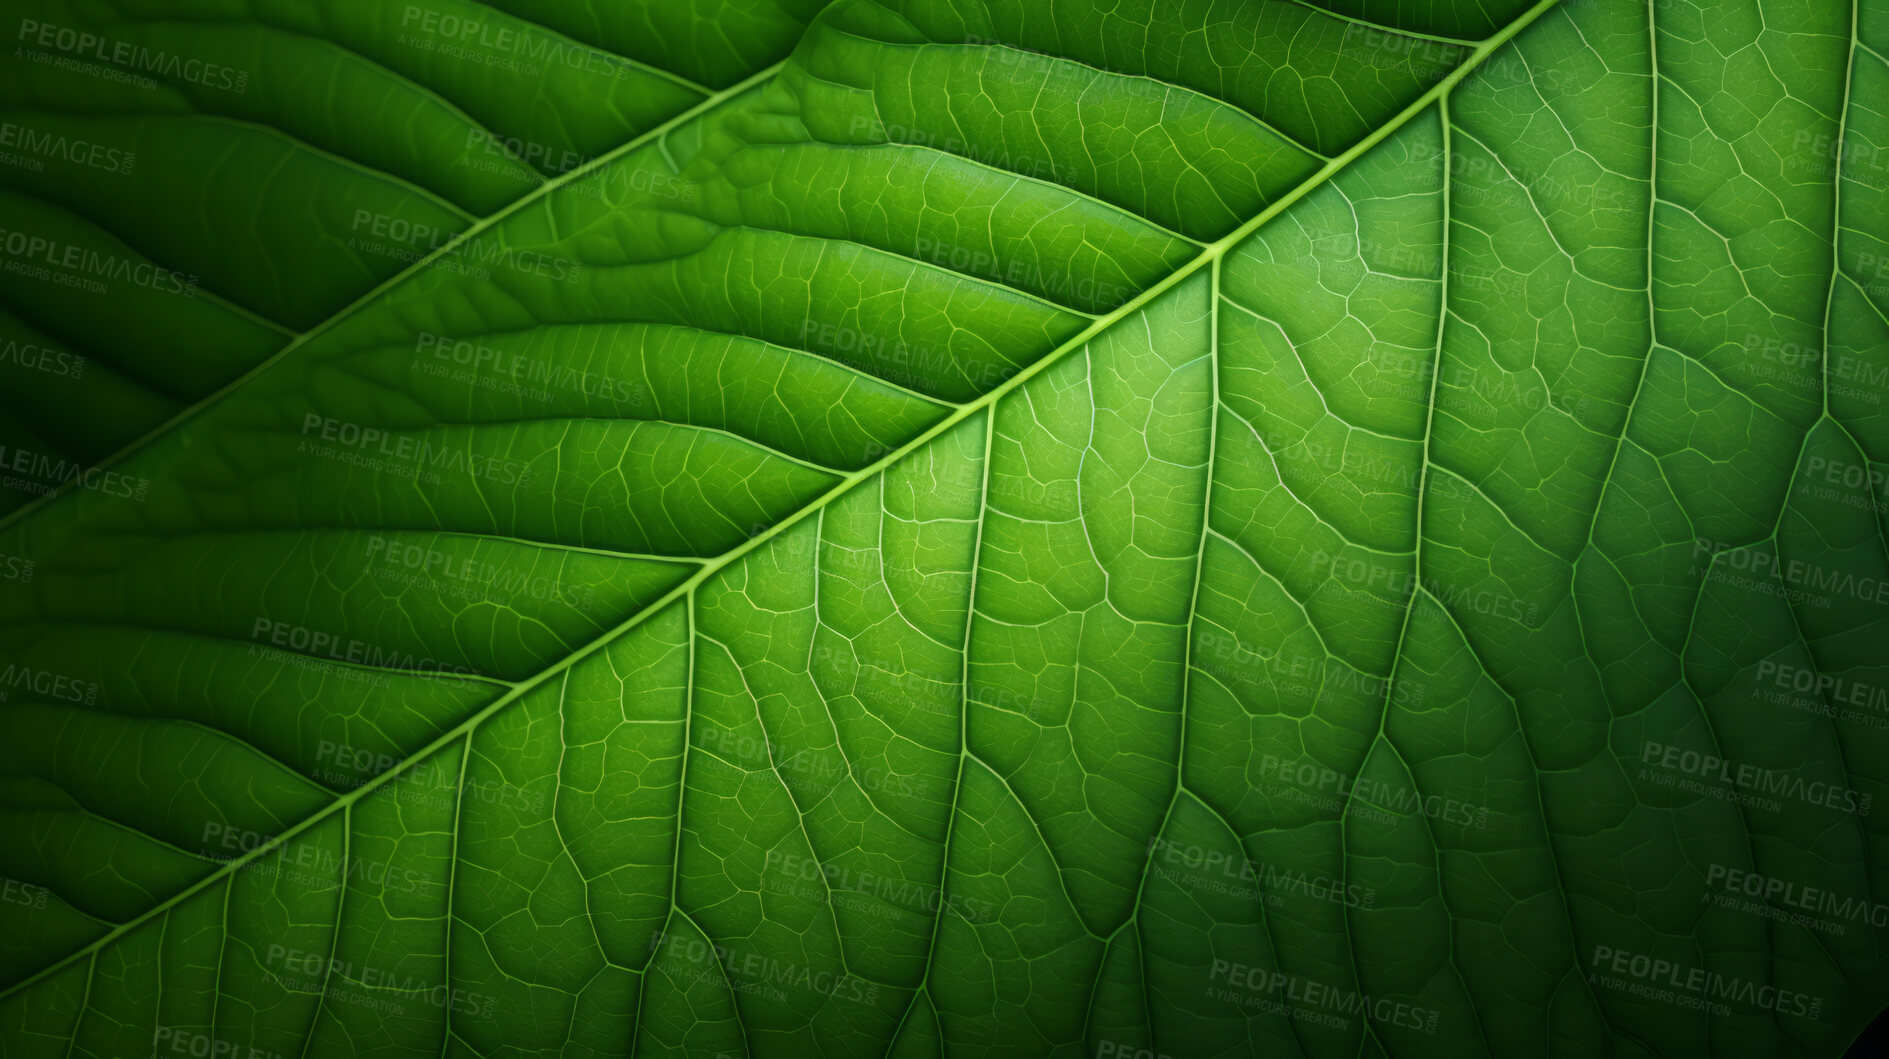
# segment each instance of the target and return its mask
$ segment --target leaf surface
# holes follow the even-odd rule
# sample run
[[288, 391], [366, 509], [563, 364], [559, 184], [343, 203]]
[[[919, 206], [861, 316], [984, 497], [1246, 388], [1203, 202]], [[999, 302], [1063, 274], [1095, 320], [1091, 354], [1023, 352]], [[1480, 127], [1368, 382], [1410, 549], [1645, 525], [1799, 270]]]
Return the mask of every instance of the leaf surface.
[[8, 879], [0, 1034], [9, 1054], [142, 1054], [158, 1042], [233, 1042], [271, 1054], [1396, 1055], [1839, 1053], [1885, 1002], [1873, 798], [1884, 782], [1886, 349], [1885, 14], [1870, 4], [1329, 4], [1007, 5], [845, 0], [818, 17], [787, 62], [510, 209], [315, 330], [224, 393], [0, 528], [0, 552], [32, 561], [32, 578], [1, 585]]

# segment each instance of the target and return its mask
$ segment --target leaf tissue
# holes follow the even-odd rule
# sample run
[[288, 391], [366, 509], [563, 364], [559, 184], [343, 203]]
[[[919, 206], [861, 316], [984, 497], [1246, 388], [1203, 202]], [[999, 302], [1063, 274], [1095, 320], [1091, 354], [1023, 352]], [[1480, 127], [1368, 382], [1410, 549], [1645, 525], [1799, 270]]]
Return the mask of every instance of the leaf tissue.
[[0, 26], [0, 509], [0, 1057], [642, 1056], [1494, 1057], [1843, 1055], [1889, 1000], [1889, 614], [1889, 2], [1874, 0], [416, 0], [395, 4], [19, 0]]

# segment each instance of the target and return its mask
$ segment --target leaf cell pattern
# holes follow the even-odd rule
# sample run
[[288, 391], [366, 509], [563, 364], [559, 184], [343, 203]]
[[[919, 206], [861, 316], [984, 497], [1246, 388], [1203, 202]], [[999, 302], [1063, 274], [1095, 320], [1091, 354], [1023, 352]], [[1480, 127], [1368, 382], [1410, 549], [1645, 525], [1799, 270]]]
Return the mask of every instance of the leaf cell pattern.
[[[0, 1045], [7, 1055], [144, 1055], [156, 1042], [234, 1042], [270, 1055], [1838, 1055], [1885, 1003], [1876, 819], [1885, 766], [1889, 262], [1889, 13], [1877, 3], [1691, 2], [1084, 4], [843, 0], [827, 8], [505, 13], [616, 53], [677, 95], [646, 114], [546, 85], [603, 160], [520, 198], [427, 185], [476, 214], [427, 262], [315, 291], [255, 267], [242, 282], [298, 293], [308, 327], [220, 396], [183, 410], [83, 482], [23, 506], [0, 530], [0, 553], [31, 559], [32, 578], [0, 584], [8, 880]], [[575, 130], [495, 83], [443, 65], [419, 85], [472, 113]], [[161, 340], [198, 324], [153, 316], [138, 326]], [[275, 216], [266, 201], [223, 200], [228, 216]], [[230, 46], [286, 46], [244, 23]], [[346, 38], [341, 16], [300, 34]]]

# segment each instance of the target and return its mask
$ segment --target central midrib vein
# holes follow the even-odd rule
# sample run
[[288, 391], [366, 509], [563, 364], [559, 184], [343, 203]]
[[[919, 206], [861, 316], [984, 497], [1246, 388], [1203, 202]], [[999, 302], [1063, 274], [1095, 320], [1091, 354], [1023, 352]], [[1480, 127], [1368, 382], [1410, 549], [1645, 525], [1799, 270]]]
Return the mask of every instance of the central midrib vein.
[[[1322, 166], [1320, 170], [1233, 232], [1206, 246], [1199, 255], [1125, 304], [1097, 319], [1067, 342], [870, 465], [850, 473], [818, 498], [726, 553], [705, 563], [696, 573], [612, 629], [507, 692], [375, 778], [336, 799], [263, 844], [221, 866], [187, 888], [0, 993], [2, 999], [59, 972], [287, 844], [293, 838], [396, 780], [401, 773], [476, 730], [489, 718], [613, 643], [649, 618], [688, 596], [709, 578], [796, 525], [854, 487], [881, 472], [1006, 396], [1116, 323], [1137, 312], [1195, 273], [1221, 259], [1231, 249], [1445, 96], [1492, 54], [1560, 1], [1540, 1], [1477, 47], [1457, 68], [1385, 124]], [[703, 108], [747, 90], [776, 73], [777, 64], [673, 120], [700, 114]], [[481, 223], [488, 226], [551, 188], [549, 184]], [[666, 124], [608, 156], [630, 150], [671, 127]]]

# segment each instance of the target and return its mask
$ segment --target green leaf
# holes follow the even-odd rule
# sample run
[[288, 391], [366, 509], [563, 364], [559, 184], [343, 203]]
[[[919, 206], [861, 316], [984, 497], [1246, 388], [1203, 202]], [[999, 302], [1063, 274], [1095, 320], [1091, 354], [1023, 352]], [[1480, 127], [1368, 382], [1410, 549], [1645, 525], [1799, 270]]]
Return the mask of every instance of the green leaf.
[[[239, 282], [305, 302], [304, 329], [251, 372], [97, 468], [5, 453], [33, 501], [0, 528], [0, 682], [5, 738], [0, 1040], [6, 1054], [1216, 1055], [1839, 1054], [1889, 999], [1875, 799], [1889, 779], [1889, 530], [1882, 484], [1889, 459], [1889, 13], [1878, 3], [1633, 2], [1055, 5], [843, 0], [820, 14], [781, 67], [744, 30], [752, 9], [624, 17], [531, 16], [709, 90], [597, 136], [611, 156], [484, 215], [438, 253], [343, 307], [252, 263]], [[589, 123], [611, 106], [533, 82]], [[206, 254], [201, 237], [157, 230], [153, 244]], [[216, 200], [235, 217], [279, 216], [268, 203]], [[195, 318], [142, 324], [181, 342]], [[48, 302], [47, 319], [105, 326]], [[285, 230], [276, 255], [317, 244]]]
[[[668, 3], [610, 14], [578, 0], [526, 4], [428, 0], [366, 8], [339, 2], [238, 12], [208, 0], [163, 0], [113, 6], [25, 0], [14, 6], [0, 97], [0, 228], [9, 238], [0, 284], [0, 443], [51, 459], [97, 462], [358, 304], [357, 299], [495, 218], [785, 57], [821, 0]], [[12, 489], [0, 498], [7, 510], [23, 502]]]

